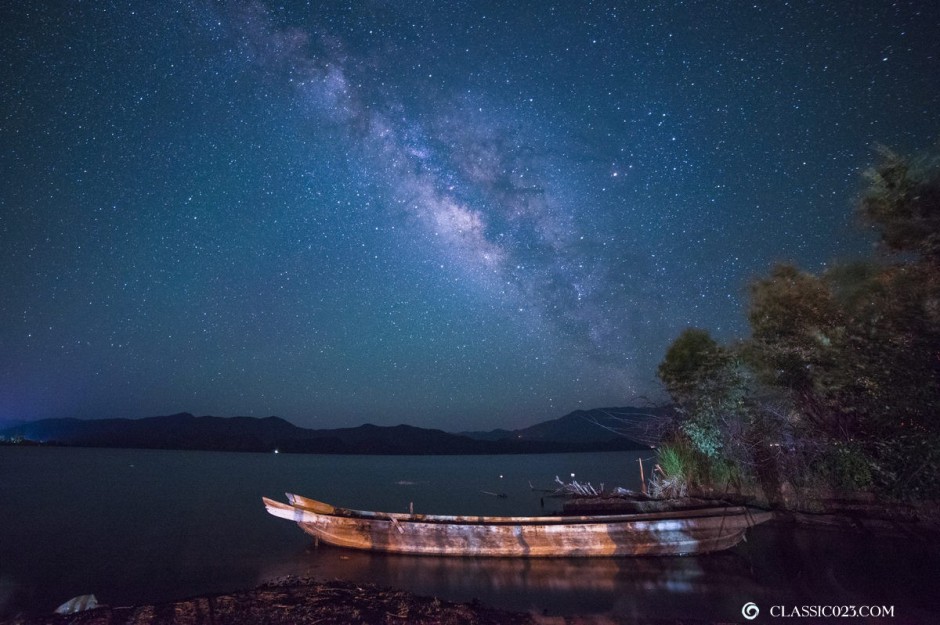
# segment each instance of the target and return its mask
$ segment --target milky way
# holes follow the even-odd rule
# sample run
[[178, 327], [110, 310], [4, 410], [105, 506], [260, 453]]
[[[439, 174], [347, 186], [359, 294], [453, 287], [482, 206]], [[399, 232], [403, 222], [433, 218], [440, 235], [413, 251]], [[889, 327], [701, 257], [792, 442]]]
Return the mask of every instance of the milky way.
[[852, 221], [852, 203], [877, 141], [908, 151], [928, 146], [938, 134], [938, 9], [917, 4], [855, 6], [849, 13], [814, 5], [725, 9], [704, 4], [520, 3], [506, 4], [172, 2], [156, 8], [122, 4], [52, 7], [36, 2], [4, 10], [1, 272], [7, 295], [0, 304], [0, 420], [57, 416], [140, 416], [185, 410], [206, 414], [280, 415], [307, 426], [405, 422], [451, 429], [521, 426], [580, 408], [634, 403], [659, 396], [654, 370], [670, 341], [686, 326], [704, 327], [725, 341], [744, 335], [747, 282], [785, 259], [815, 271], [835, 259], [868, 254], [872, 238]]
[[[502, 119], [483, 110], [492, 106], [489, 102], [474, 109], [470, 105], [484, 98], [463, 94], [459, 102], [436, 102], [436, 108], [414, 121], [402, 104], [388, 97], [369, 102], [348, 76], [350, 66], [357, 63], [347, 54], [312, 44], [307, 34], [294, 30], [278, 31], [261, 5], [250, 5], [248, 11], [239, 11], [234, 28], [249, 57], [269, 72], [268, 76], [294, 84], [303, 114], [338, 124], [349, 152], [362, 162], [360, 176], [379, 180], [378, 193], [390, 212], [398, 211], [405, 217], [389, 216], [413, 227], [411, 245], [430, 245], [442, 260], [441, 269], [470, 282], [497, 306], [510, 309], [531, 308], [530, 314], [551, 324], [549, 329], [579, 345], [588, 357], [610, 358], [614, 362], [630, 359], [633, 348], [617, 325], [622, 312], [605, 309], [603, 300], [607, 270], [590, 248], [599, 242], [576, 222], [574, 200], [561, 192], [564, 163], [551, 163], [544, 129], [512, 130], [514, 119]], [[541, 147], [532, 140], [535, 134], [541, 134]]]

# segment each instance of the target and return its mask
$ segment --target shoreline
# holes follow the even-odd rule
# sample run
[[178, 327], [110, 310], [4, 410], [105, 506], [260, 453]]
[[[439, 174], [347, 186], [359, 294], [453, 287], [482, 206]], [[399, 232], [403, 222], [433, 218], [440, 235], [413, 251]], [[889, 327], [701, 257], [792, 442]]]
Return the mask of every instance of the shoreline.
[[[919, 535], [936, 539], [940, 537], [940, 501], [905, 502], [880, 500], [870, 493], [852, 493], [840, 495], [794, 497], [773, 502], [739, 494], [705, 492], [670, 501], [681, 504], [675, 509], [713, 504], [738, 505], [773, 513], [772, 524], [812, 528], [825, 528], [874, 533], [882, 535]], [[645, 506], [658, 504], [662, 501], [650, 498], [635, 500], [615, 495], [610, 496], [602, 495], [570, 498], [564, 504], [565, 512], [581, 514], [618, 514], [659, 511], [656, 507], [645, 508]]]
[[104, 605], [71, 614], [24, 614], [0, 621], [0, 625], [223, 625], [251, 625], [262, 622], [272, 625], [330, 625], [392, 623], [423, 625], [465, 623], [523, 625], [538, 623], [528, 614], [492, 608], [477, 602], [457, 603], [374, 585], [337, 580], [327, 581], [289, 576], [267, 582], [249, 590], [203, 595], [157, 604], [120, 607]]
[[[195, 594], [181, 593], [179, 597], [157, 603], [144, 603], [131, 606], [100, 605], [93, 609], [66, 615], [28, 611], [0, 618], [0, 625], [247, 625], [256, 623], [310, 625], [391, 623], [421, 625], [471, 623], [488, 624], [533, 625], [707, 625], [718, 621], [672, 614], [666, 618], [657, 618], [655, 614], [589, 613], [565, 612], [559, 616], [542, 611], [497, 607], [475, 597], [466, 602], [442, 599], [432, 595], [373, 583], [288, 575], [269, 579], [252, 588]], [[811, 522], [785, 513], [768, 523], [779, 527], [802, 528], [842, 535], [847, 531], [856, 535], [891, 535], [933, 542], [940, 538], [938, 534], [895, 521], [859, 523], [859, 519], [841, 515], [820, 515], [821, 519], [836, 517], [840, 522], [819, 522], [817, 515], [809, 514]]]
[[337, 580], [325, 581], [310, 578], [288, 576], [267, 582], [249, 590], [202, 595], [156, 604], [121, 607], [104, 605], [71, 614], [24, 614], [0, 621], [0, 625], [254, 625], [258, 623], [269, 625], [608, 625], [615, 623], [626, 625], [711, 625], [715, 621], [696, 619], [617, 618], [613, 620], [608, 615], [560, 616], [498, 609], [475, 600], [460, 603], [374, 585]]

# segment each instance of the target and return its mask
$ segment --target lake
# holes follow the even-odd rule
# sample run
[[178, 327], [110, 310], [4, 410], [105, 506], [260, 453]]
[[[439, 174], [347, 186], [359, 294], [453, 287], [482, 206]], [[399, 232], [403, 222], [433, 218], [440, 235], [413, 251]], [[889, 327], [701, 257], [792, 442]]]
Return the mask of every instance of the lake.
[[[259, 497], [283, 498], [282, 492], [295, 492], [345, 507], [399, 511], [448, 514], [540, 514], [558, 510], [561, 502], [529, 487], [551, 488], [555, 477], [637, 489], [639, 482], [637, 458], [649, 458], [652, 452], [484, 456], [337, 456], [60, 448], [0, 447], [0, 617], [23, 611], [50, 611], [71, 596], [93, 592], [101, 602], [120, 606], [246, 588], [279, 576], [297, 575], [375, 583], [457, 601], [480, 600], [493, 606], [551, 614], [599, 614], [614, 618], [687, 618], [741, 621], [741, 606], [753, 601], [767, 613], [771, 606], [860, 605], [893, 606], [896, 623], [940, 622], [940, 600], [935, 590], [940, 561], [937, 545], [914, 537], [890, 537], [768, 524], [750, 530], [748, 541], [726, 552], [701, 557], [537, 560], [433, 558], [371, 554], [314, 545], [295, 525], [267, 515]], [[500, 499], [484, 492], [506, 494]]]

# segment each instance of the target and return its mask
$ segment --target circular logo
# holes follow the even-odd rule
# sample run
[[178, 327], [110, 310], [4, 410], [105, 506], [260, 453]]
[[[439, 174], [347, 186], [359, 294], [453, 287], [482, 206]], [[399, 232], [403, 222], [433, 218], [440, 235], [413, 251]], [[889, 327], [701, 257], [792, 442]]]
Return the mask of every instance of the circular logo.
[[755, 619], [759, 613], [759, 609], [757, 605], [752, 602], [747, 602], [742, 608], [742, 614], [746, 619], [751, 620]]

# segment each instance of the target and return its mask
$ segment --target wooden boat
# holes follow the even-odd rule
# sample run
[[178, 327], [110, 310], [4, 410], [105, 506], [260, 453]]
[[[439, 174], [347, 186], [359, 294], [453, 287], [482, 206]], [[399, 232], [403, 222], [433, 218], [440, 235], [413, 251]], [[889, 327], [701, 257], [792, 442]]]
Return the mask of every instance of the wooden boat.
[[360, 511], [346, 509], [287, 493], [289, 505], [263, 497], [267, 511], [274, 516], [293, 521], [318, 541], [341, 547], [404, 554], [460, 556], [542, 557], [587, 557], [701, 554], [730, 548], [742, 540], [748, 528], [770, 519], [771, 513], [732, 506], [650, 513], [586, 516], [502, 517], [480, 516], [452, 516]]

